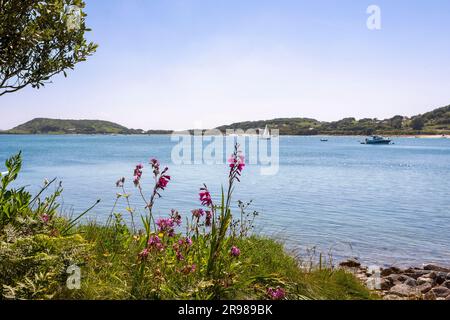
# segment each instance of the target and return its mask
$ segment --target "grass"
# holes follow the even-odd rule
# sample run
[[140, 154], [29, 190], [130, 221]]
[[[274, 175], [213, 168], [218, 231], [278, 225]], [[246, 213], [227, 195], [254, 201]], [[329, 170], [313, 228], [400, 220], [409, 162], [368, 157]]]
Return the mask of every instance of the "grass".
[[[285, 251], [282, 243], [269, 238], [254, 235], [240, 240], [235, 244], [242, 250], [239, 265], [224, 271], [225, 277], [220, 280], [222, 288], [218, 296], [214, 296], [214, 280], [209, 279], [200, 273], [193, 275], [185, 275], [170, 268], [154, 265], [146, 271], [144, 276], [146, 288], [134, 291], [133, 284], [136, 279], [137, 262], [136, 257], [140, 249], [138, 242], [127, 239], [116, 239], [113, 232], [110, 232], [103, 226], [92, 223], [80, 226], [77, 232], [83, 236], [92, 247], [93, 255], [84, 269], [83, 283], [81, 289], [60, 298], [89, 299], [235, 299], [245, 300], [268, 299], [266, 291], [268, 287], [284, 287], [287, 293], [286, 299], [326, 299], [337, 300], [360, 299], [376, 299], [375, 295], [362, 285], [353, 275], [342, 269], [323, 268], [315, 267], [311, 270], [305, 270], [299, 261]], [[110, 251], [105, 243], [115, 247], [114, 252]], [[107, 237], [102, 239], [102, 235]]]

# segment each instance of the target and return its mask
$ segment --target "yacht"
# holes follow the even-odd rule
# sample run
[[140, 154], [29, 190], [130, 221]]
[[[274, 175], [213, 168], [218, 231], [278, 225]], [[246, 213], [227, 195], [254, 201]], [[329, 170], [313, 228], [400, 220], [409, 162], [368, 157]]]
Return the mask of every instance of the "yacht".
[[390, 144], [392, 140], [379, 136], [373, 136], [370, 138], [366, 138], [364, 142], [360, 142], [363, 144], [384, 144], [382, 145]]
[[267, 125], [266, 124], [264, 131], [262, 135], [260, 135], [260, 137], [261, 139], [270, 140], [271, 138], [270, 132]]

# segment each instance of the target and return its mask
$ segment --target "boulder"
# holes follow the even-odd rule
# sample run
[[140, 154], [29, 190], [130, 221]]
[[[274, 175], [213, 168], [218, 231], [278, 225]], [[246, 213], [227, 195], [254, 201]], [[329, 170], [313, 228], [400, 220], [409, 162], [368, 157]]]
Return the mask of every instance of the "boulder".
[[414, 278], [409, 278], [409, 276], [404, 282], [404, 284], [409, 286], [411, 287], [415, 287], [417, 285], [416, 280], [412, 279]]
[[389, 280], [391, 282], [395, 285], [395, 284], [399, 284], [403, 281], [400, 280], [400, 275], [398, 274], [391, 274], [383, 278]]
[[398, 296], [407, 297], [415, 294], [415, 293], [414, 289], [407, 285], [403, 284], [398, 284], [394, 286], [389, 290], [389, 294], [397, 295]]
[[428, 292], [432, 289], [432, 285], [429, 283], [424, 283], [415, 287], [416, 292], [419, 293], [424, 294]]
[[339, 264], [339, 266], [343, 267], [352, 268], [358, 268], [362, 265], [361, 264], [357, 259], [349, 259], [345, 261], [344, 261]]
[[432, 271], [427, 270], [415, 269], [411, 269], [411, 268], [407, 270], [403, 273], [406, 275], [417, 280], [418, 278], [426, 275], [430, 273]]
[[440, 286], [432, 289], [431, 290], [435, 295], [437, 297], [444, 298], [450, 295], [450, 289], [449, 289], [445, 287]]
[[380, 281], [380, 288], [378, 289], [384, 290], [388, 290], [394, 286], [395, 285], [391, 279], [387, 278], [381, 278]]
[[434, 279], [424, 276], [423, 277], [419, 277], [416, 281], [418, 285], [423, 285], [421, 284], [429, 283], [431, 285], [435, 284], [434, 283]]
[[450, 295], [446, 297], [445, 300], [450, 300]]
[[447, 273], [443, 272], [436, 272], [436, 275], [435, 282], [439, 285], [443, 284], [446, 280], [447, 276]]
[[442, 286], [447, 287], [449, 290], [450, 288], [450, 280], [446, 280], [443, 284], [442, 282]]
[[432, 290], [428, 291], [424, 296], [424, 300], [436, 300], [436, 296]]
[[444, 272], [449, 273], [450, 271], [450, 269], [438, 266], [431, 264], [426, 264], [428, 265], [424, 265], [423, 269], [426, 270], [436, 271], [440, 272]]
[[390, 268], [382, 269], [381, 272], [381, 276], [385, 277], [390, 275], [393, 274], [397, 274], [401, 273], [401, 269], [400, 269], [396, 267], [388, 267]]

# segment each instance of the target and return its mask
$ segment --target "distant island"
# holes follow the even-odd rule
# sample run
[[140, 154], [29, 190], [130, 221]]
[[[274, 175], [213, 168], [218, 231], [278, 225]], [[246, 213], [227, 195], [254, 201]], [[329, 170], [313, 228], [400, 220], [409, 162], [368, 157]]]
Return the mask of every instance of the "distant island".
[[236, 123], [229, 125], [218, 127], [219, 130], [224, 131], [228, 129], [241, 129], [246, 130], [252, 128], [263, 128], [267, 125], [271, 129], [278, 129], [281, 135], [372, 135], [376, 134], [381, 135], [445, 135], [450, 134], [450, 105], [445, 107], [439, 108], [425, 114], [409, 117], [398, 115], [391, 118], [383, 120], [368, 118], [357, 120], [354, 118], [345, 118], [341, 120], [332, 122], [327, 122], [306, 118], [282, 118], [264, 121], [253, 121]]
[[165, 130], [153, 130], [145, 131], [141, 129], [131, 129], [113, 122], [98, 120], [68, 120], [41, 118], [36, 118], [32, 120], [6, 131], [0, 131], [0, 133], [9, 134], [169, 134], [173, 131]]
[[[228, 129], [240, 129], [245, 130], [263, 128], [267, 125], [271, 129], [278, 129], [281, 135], [407, 135], [450, 135], [450, 105], [424, 114], [408, 117], [399, 115], [383, 120], [368, 118], [357, 120], [353, 118], [347, 118], [332, 122], [327, 122], [306, 118], [282, 118], [270, 120], [251, 121], [235, 123], [218, 127], [220, 131], [224, 132]], [[4, 134], [171, 134], [173, 130], [156, 130], [130, 129], [112, 122], [99, 120], [67, 120], [40, 118], [36, 118], [12, 129], [0, 132]]]

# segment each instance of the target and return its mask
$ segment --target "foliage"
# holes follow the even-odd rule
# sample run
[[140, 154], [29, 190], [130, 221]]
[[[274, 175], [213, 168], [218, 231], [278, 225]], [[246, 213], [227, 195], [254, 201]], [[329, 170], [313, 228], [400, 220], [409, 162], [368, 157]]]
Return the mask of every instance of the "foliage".
[[129, 133], [127, 128], [112, 122], [96, 120], [64, 120], [40, 118], [36, 118], [14, 128], [8, 132], [13, 133], [46, 134], [50, 133], [57, 134], [75, 134], [73, 133], [82, 134], [110, 134]]
[[302, 118], [285, 118], [263, 121], [252, 121], [236, 123], [219, 127], [217, 128], [223, 132], [229, 129], [239, 129], [244, 130], [263, 128], [267, 125], [271, 129], [278, 129], [281, 135], [315, 135], [319, 134], [342, 135], [362, 135], [385, 134], [395, 135], [408, 134], [414, 134], [418, 131], [428, 134], [450, 134], [450, 106], [446, 106], [421, 115], [410, 118], [397, 115], [391, 118], [382, 120], [369, 118], [357, 120], [354, 118], [346, 118], [338, 121], [330, 122], [320, 122], [314, 119]]
[[81, 0], [47, 0], [43, 1], [27, 0], [0, 0], [0, 96], [17, 91], [29, 85], [36, 89], [45, 85], [51, 77], [62, 72], [66, 76], [66, 69], [73, 69], [76, 64], [86, 59], [95, 52], [97, 45], [85, 39], [85, 33], [91, 30], [86, 27], [85, 22], [86, 15], [83, 10], [85, 3]]

